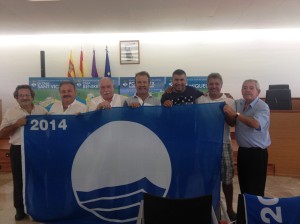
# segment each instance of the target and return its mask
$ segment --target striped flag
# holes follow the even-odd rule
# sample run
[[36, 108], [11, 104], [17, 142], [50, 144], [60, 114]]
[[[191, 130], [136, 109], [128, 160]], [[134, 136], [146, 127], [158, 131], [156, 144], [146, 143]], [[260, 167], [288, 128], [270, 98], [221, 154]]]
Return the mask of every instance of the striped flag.
[[96, 64], [95, 54], [95, 50], [93, 50], [93, 54], [92, 67], [91, 76], [94, 77], [98, 77], [98, 74]]
[[109, 59], [107, 45], [106, 47], [106, 55], [105, 70], [104, 77], [111, 77], [111, 72]]
[[81, 49], [80, 58], [80, 68], [79, 66], [80, 73], [80, 77], [84, 77], [85, 76], [84, 67], [83, 56], [83, 52]]
[[72, 49], [70, 53], [69, 64], [68, 72], [67, 76], [70, 77], [76, 77], [75, 73], [75, 69], [72, 56]]

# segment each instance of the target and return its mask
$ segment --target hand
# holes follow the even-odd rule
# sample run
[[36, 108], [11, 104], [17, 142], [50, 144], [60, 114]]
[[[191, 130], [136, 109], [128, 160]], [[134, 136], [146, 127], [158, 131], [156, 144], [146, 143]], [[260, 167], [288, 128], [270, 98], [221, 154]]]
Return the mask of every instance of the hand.
[[173, 106], [173, 102], [170, 100], [166, 100], [163, 104], [163, 106], [168, 107], [172, 107]]
[[128, 105], [132, 108], [137, 108], [141, 106], [140, 103], [134, 102]]
[[172, 86], [168, 87], [165, 91], [165, 93], [169, 93], [168, 94], [172, 93], [173, 89], [173, 87]]
[[111, 107], [110, 102], [106, 101], [101, 102], [103, 103], [98, 104], [97, 109], [96, 107], [97, 110], [102, 109], [111, 109]]
[[224, 105], [223, 110], [225, 114], [226, 115], [230, 118], [232, 119], [235, 118], [236, 114], [236, 111], [229, 106], [225, 104], [225, 107]]
[[227, 98], [229, 98], [234, 99], [230, 93], [224, 93]]
[[15, 124], [18, 128], [19, 127], [26, 125], [27, 120], [26, 117], [21, 117], [23, 118], [19, 118], [16, 122]]

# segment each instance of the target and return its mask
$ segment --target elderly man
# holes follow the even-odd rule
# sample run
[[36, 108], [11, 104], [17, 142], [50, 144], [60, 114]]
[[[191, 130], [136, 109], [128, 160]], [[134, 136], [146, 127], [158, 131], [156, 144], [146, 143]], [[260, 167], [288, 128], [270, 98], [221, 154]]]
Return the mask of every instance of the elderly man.
[[76, 97], [77, 93], [75, 84], [71, 81], [64, 81], [60, 83], [59, 88], [59, 92], [61, 100], [62, 101], [56, 102], [54, 103], [50, 109], [49, 114], [76, 114], [83, 113], [87, 112], [87, 106], [84, 104], [76, 100]]
[[14, 93], [14, 97], [18, 103], [18, 105], [9, 109], [5, 114], [2, 121], [0, 128], [0, 137], [9, 136], [10, 138], [9, 142], [11, 143], [10, 152], [11, 164], [13, 180], [13, 194], [14, 206], [16, 210], [15, 220], [22, 220], [27, 215], [24, 213], [23, 194], [22, 167], [21, 158], [21, 127], [26, 124], [26, 116], [31, 115], [43, 115], [47, 113], [47, 112], [43, 107], [33, 104], [33, 101], [35, 94], [29, 85], [20, 85], [16, 87]]
[[237, 162], [238, 170], [238, 176], [241, 194], [246, 193], [255, 195], [264, 196], [267, 170], [268, 157], [268, 153], [267, 149], [271, 143], [269, 132], [270, 120], [270, 111], [268, 105], [258, 97], [260, 92], [260, 86], [257, 80], [250, 79], [243, 82], [242, 89], [241, 91], [244, 98], [236, 101], [236, 111], [225, 104], [224, 111], [231, 119], [235, 120], [236, 124], [235, 132], [236, 134], [236, 139], [239, 146]]
[[[234, 124], [227, 119], [227, 123], [225, 123], [224, 127], [223, 144], [222, 163], [221, 176], [223, 192], [225, 196], [227, 211], [227, 213], [231, 221], [236, 220], [236, 214], [233, 209], [233, 182], [234, 170], [233, 153], [231, 140], [230, 133], [230, 125]], [[235, 104], [233, 99], [228, 97], [223, 93], [221, 93], [223, 82], [222, 76], [218, 73], [212, 73], [207, 77], [208, 94], [203, 95], [196, 100], [196, 103], [209, 103], [224, 102], [234, 110], [235, 110]]]
[[124, 106], [129, 106], [133, 108], [136, 108], [142, 106], [156, 106], [161, 105], [159, 100], [157, 98], [153, 97], [151, 93], [149, 92], [150, 86], [150, 77], [149, 73], [145, 71], [142, 71], [135, 74], [135, 83], [136, 93], [125, 101]]
[[124, 104], [127, 97], [117, 94], [114, 93], [114, 86], [113, 81], [111, 78], [105, 77], [100, 80], [99, 85], [100, 92], [100, 96], [94, 98], [90, 101], [89, 110], [90, 111], [92, 111], [102, 109], [110, 109], [113, 107], [122, 107]]
[[187, 78], [186, 74], [183, 70], [179, 69], [173, 72], [172, 77], [172, 86], [170, 94], [168, 89], [162, 96], [161, 100], [161, 104], [166, 107], [172, 107], [173, 105], [194, 104], [196, 99], [202, 95], [204, 94], [195, 88], [190, 86], [187, 86]]

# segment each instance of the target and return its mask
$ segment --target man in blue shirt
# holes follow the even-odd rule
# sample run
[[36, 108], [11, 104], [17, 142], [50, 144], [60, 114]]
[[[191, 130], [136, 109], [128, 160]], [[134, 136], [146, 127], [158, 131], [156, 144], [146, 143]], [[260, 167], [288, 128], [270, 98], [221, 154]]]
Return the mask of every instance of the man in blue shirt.
[[270, 110], [267, 104], [258, 98], [260, 91], [260, 86], [257, 80], [250, 79], [245, 81], [242, 86], [242, 91], [243, 99], [236, 100], [236, 111], [228, 106], [223, 107], [225, 114], [232, 119], [235, 119], [236, 125], [235, 131], [236, 135], [236, 139], [239, 146], [237, 162], [238, 170], [238, 176], [241, 193], [247, 193], [255, 195], [264, 196], [267, 170], [268, 156], [267, 146], [268, 148], [271, 143], [269, 132], [270, 120]]

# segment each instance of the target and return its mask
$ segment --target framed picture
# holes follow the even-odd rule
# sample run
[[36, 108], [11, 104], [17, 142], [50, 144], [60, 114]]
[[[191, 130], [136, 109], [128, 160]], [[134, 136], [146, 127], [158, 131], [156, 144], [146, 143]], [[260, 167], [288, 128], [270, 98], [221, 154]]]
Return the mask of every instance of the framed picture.
[[138, 40], [130, 40], [128, 41], [120, 41], [120, 64], [139, 64], [140, 62], [139, 42]]

